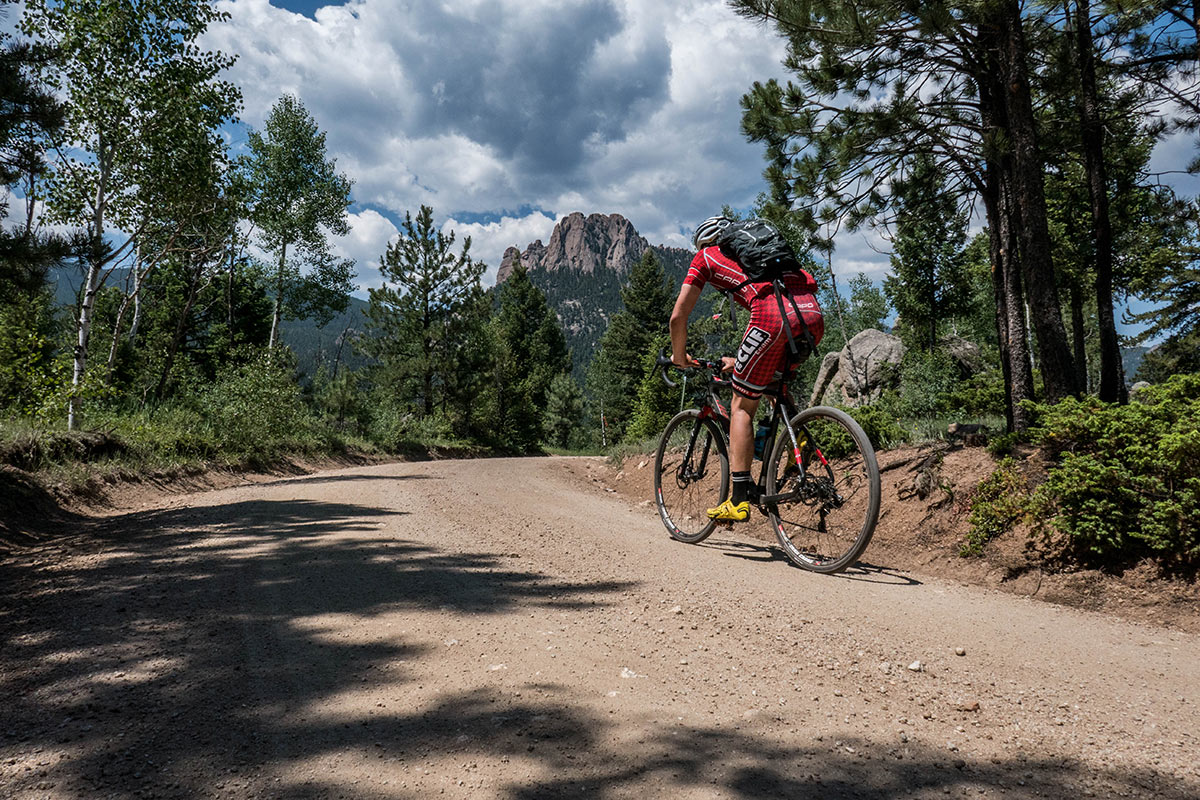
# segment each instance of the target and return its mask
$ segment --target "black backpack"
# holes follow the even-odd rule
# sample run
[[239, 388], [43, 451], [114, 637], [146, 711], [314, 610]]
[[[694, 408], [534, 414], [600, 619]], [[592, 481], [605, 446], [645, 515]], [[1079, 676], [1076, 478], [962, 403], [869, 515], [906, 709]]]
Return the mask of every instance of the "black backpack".
[[762, 282], [779, 280], [786, 273], [801, 273], [801, 267], [793, 249], [774, 226], [762, 219], [751, 219], [730, 224], [719, 234], [716, 243], [725, 256], [737, 262], [746, 274], [750, 282]]
[[[744, 221], [734, 222], [721, 231], [716, 242], [723, 255], [739, 264], [747, 276], [747, 280], [735, 287], [735, 291], [750, 283], [772, 282], [782, 318], [787, 318], [783, 305], [783, 296], [787, 293], [782, 279], [787, 273], [799, 274], [803, 271], [793, 249], [775, 227], [765, 220], [755, 218]], [[802, 327], [809, 350], [804, 357], [816, 351], [815, 340], [795, 302], [789, 294], [788, 298]], [[784, 324], [791, 355], [799, 359], [801, 355], [792, 335], [790, 326]]]

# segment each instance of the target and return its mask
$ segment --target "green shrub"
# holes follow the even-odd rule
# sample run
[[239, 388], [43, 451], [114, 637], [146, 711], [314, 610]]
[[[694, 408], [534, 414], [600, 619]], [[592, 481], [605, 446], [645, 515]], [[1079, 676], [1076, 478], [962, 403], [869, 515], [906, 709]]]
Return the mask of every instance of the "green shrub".
[[877, 451], [893, 447], [906, 440], [906, 434], [888, 408], [882, 404], [874, 404], [844, 409], [862, 428]]
[[960, 551], [961, 556], [978, 556], [988, 542], [1011, 529], [1027, 512], [1029, 501], [1029, 488], [1015, 461], [1010, 458], [1001, 460], [992, 474], [980, 484], [971, 502], [969, 519], [970, 527]]
[[899, 368], [899, 391], [896, 406], [894, 410], [895, 416], [916, 418], [938, 416], [949, 410], [948, 398], [959, 385], [959, 369], [951, 357], [941, 350], [936, 350], [932, 353], [913, 349], [906, 352]]
[[1005, 388], [1002, 371], [996, 369], [988, 369], [958, 383], [948, 394], [945, 401], [948, 408], [955, 414], [971, 417], [988, 416], [1003, 416], [1005, 412]]
[[292, 374], [291, 366], [279, 352], [272, 353], [262, 352], [224, 370], [214, 385], [203, 393], [201, 405], [205, 417], [211, 426], [222, 449], [234, 455], [271, 455], [280, 451], [285, 444], [294, 445], [311, 440], [313, 434], [310, 415]]
[[457, 447], [471, 444], [469, 435], [456, 427], [455, 421], [448, 416], [436, 412], [429, 416], [421, 416], [408, 405], [376, 394], [373, 399], [367, 424], [366, 437], [374, 446], [391, 453], [405, 453], [425, 450], [431, 447]]
[[32, 416], [38, 412], [61, 381], [61, 374], [55, 370], [54, 347], [55, 324], [51, 299], [46, 295], [41, 295], [26, 303], [0, 305], [0, 408], [10, 409], [24, 416]]
[[119, 430], [126, 440], [149, 460], [162, 460], [173, 462], [180, 460], [207, 459], [216, 456], [219, 450], [219, 440], [212, 427], [198, 411], [181, 406], [164, 406], [153, 411], [114, 415], [111, 426]]
[[662, 432], [666, 424], [680, 409], [682, 388], [671, 389], [661, 379], [661, 369], [655, 364], [660, 348], [669, 349], [669, 341], [665, 336], [654, 339], [652, 347], [641, 363], [642, 377], [637, 389], [637, 399], [624, 435], [624, 441], [637, 442], [649, 439], [656, 439]]
[[988, 440], [987, 447], [988, 452], [995, 457], [1011, 456], [1016, 445], [1021, 439], [1019, 432], [1008, 432], [995, 435]]
[[1175, 376], [1163, 385], [1149, 388], [1137, 403], [1124, 406], [1104, 404], [1093, 398], [1034, 406], [1036, 424], [1030, 433], [1054, 460], [1046, 481], [1034, 492], [1034, 511], [1046, 535], [1056, 531], [1066, 535], [1081, 559], [1112, 565], [1149, 555], [1171, 562], [1194, 563], [1200, 559], [1200, 374]]

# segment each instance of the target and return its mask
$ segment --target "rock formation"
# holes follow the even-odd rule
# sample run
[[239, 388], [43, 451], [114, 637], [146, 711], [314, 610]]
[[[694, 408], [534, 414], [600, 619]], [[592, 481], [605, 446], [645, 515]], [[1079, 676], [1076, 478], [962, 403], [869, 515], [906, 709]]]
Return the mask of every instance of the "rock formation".
[[854, 336], [839, 353], [830, 353], [825, 356], [815, 382], [809, 405], [835, 403], [847, 406], [865, 405], [877, 399], [885, 389], [893, 387], [896, 383], [905, 348], [898, 337], [873, 329], [867, 329]]
[[666, 275], [678, 286], [693, 256], [689, 250], [651, 245], [640, 235], [629, 221], [619, 214], [592, 214], [572, 213], [562, 218], [555, 227], [547, 245], [538, 239], [522, 251], [516, 246], [507, 248], [498, 270], [496, 284], [500, 285], [510, 276], [518, 257], [529, 272], [530, 280], [545, 293], [549, 304], [557, 313], [573, 355], [576, 377], [581, 379], [583, 369], [589, 362], [611, 316], [622, 308], [621, 291], [633, 266], [649, 250], [662, 262]]
[[[497, 284], [501, 283], [511, 274], [517, 255], [527, 270], [552, 272], [563, 269], [568, 269], [591, 275], [603, 266], [625, 275], [651, 246], [636, 230], [628, 220], [619, 214], [593, 214], [586, 216], [579, 212], [574, 212], [561, 219], [556, 225], [547, 245], [538, 240], [528, 245], [523, 252], [514, 246], [506, 250], [498, 270]], [[677, 261], [681, 254], [690, 259], [690, 253], [674, 248], [652, 248], [661, 254], [668, 254]]]
[[951, 335], [942, 338], [941, 342], [947, 353], [959, 368], [961, 378], [968, 379], [986, 368], [980, 347], [976, 344], [960, 337]]

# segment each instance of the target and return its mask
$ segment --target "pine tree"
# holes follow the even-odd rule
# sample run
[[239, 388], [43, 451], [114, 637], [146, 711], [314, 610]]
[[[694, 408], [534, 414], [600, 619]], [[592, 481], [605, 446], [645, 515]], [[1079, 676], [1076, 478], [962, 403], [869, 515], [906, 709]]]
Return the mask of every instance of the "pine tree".
[[902, 335], [910, 346], [917, 346], [932, 354], [937, 346], [941, 324], [965, 312], [969, 301], [969, 287], [965, 267], [966, 217], [958, 211], [955, 201], [945, 193], [944, 181], [934, 161], [926, 155], [919, 155], [910, 162], [908, 176], [893, 188], [899, 198], [891, 264], [893, 275], [884, 280], [885, 293], [899, 316]]
[[524, 266], [518, 261], [508, 279], [501, 285], [498, 295], [498, 307], [492, 323], [497, 348], [495, 374], [498, 391], [495, 417], [506, 446], [525, 452], [537, 450], [543, 438], [548, 393], [555, 378], [569, 371], [571, 363], [564, 336], [556, 315], [547, 302], [545, 294], [532, 283]]
[[851, 338], [859, 332], [869, 329], [882, 330], [886, 328], [885, 321], [889, 312], [889, 305], [884, 293], [865, 274], [860, 272], [849, 281], [850, 296], [848, 320]]
[[637, 401], [637, 387], [641, 380], [643, 359], [652, 351], [655, 337], [666, 334], [670, 315], [675, 299], [674, 285], [666, 277], [661, 262], [648, 250], [630, 272], [629, 284], [622, 290], [623, 309], [614, 315], [600, 341], [597, 355], [589, 371], [588, 384], [594, 402], [603, 405], [608, 440], [613, 441], [620, 438]]
[[[35, 200], [41, 189], [40, 183], [46, 172], [45, 151], [63, 123], [64, 109], [54, 96], [35, 83], [31, 73], [50, 56], [44, 49], [12, 41], [10, 35], [0, 32], [0, 145], [0, 184], [6, 187], [19, 183], [25, 200], [25, 207], [15, 226], [0, 228], [0, 304], [24, 301], [42, 291], [49, 265], [67, 256], [69, 249], [62, 238], [38, 233], [35, 217]], [[0, 199], [0, 218], [9, 219], [9, 196], [6, 192]]]
[[[1032, 98], [1029, 29], [1039, 27], [1039, 18], [1023, 16], [1016, 0], [982, 3], [899, 3], [894, 0], [730, 0], [740, 14], [773, 22], [790, 45], [786, 66], [799, 78], [796, 84], [760, 83], [743, 100], [745, 133], [766, 146], [772, 203], [795, 211], [810, 228], [829, 231], [888, 217], [888, 183], [914, 153], [930, 153], [946, 168], [951, 191], [964, 208], [981, 197], [992, 237], [998, 331], [1002, 334], [1011, 409], [1021, 410], [1020, 401], [1032, 397], [1032, 381], [1027, 379], [1024, 321], [1026, 307], [1036, 335], [1046, 397], [1059, 398], [1078, 392], [1052, 267], [1040, 154]], [[1016, 428], [1028, 424], [1018, 413]]]
[[1161, 251], [1146, 253], [1149, 269], [1132, 285], [1142, 298], [1154, 304], [1152, 309], [1133, 316], [1131, 321], [1148, 325], [1136, 341], [1163, 340], [1147, 353], [1138, 373], [1140, 379], [1158, 382], [1180, 372], [1200, 372], [1200, 201], [1193, 200], [1171, 225], [1156, 227], [1151, 235]]
[[657, 366], [657, 349], [669, 347], [669, 336], [659, 336], [654, 342], [655, 348], [644, 356], [640, 365], [639, 380], [636, 387], [637, 401], [625, 433], [625, 440], [633, 443], [658, 438], [671, 417], [680, 410], [680, 395], [686, 388], [686, 384], [675, 390], [667, 387], [661, 376], [661, 368]]
[[364, 352], [380, 360], [380, 379], [399, 402], [408, 404], [424, 417], [432, 416], [437, 408], [462, 407], [463, 397], [475, 388], [463, 383], [461, 365], [466, 358], [475, 356], [480, 344], [469, 340], [479, 336], [478, 318], [483, 309], [481, 280], [486, 265], [470, 258], [470, 237], [466, 238], [458, 255], [454, 255], [455, 234], [435, 230], [432, 209], [422, 205], [416, 218], [406, 213], [399, 239], [388, 246], [379, 263], [384, 285], [369, 289], [368, 335], [359, 343]]
[[583, 395], [578, 383], [567, 373], [562, 373], [554, 377], [547, 394], [543, 425], [546, 441], [560, 448], [569, 447], [573, 434], [580, 426], [583, 410]]

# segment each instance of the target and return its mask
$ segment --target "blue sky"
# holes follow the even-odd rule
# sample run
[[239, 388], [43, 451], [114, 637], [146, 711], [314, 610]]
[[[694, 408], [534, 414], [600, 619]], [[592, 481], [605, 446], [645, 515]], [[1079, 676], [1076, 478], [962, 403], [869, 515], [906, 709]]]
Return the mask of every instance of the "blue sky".
[[330, 5], [342, 5], [342, 3], [329, 3], [310, 0], [274, 0], [273, 5], [301, 14], [310, 18], [315, 19], [315, 13], [317, 9]]

